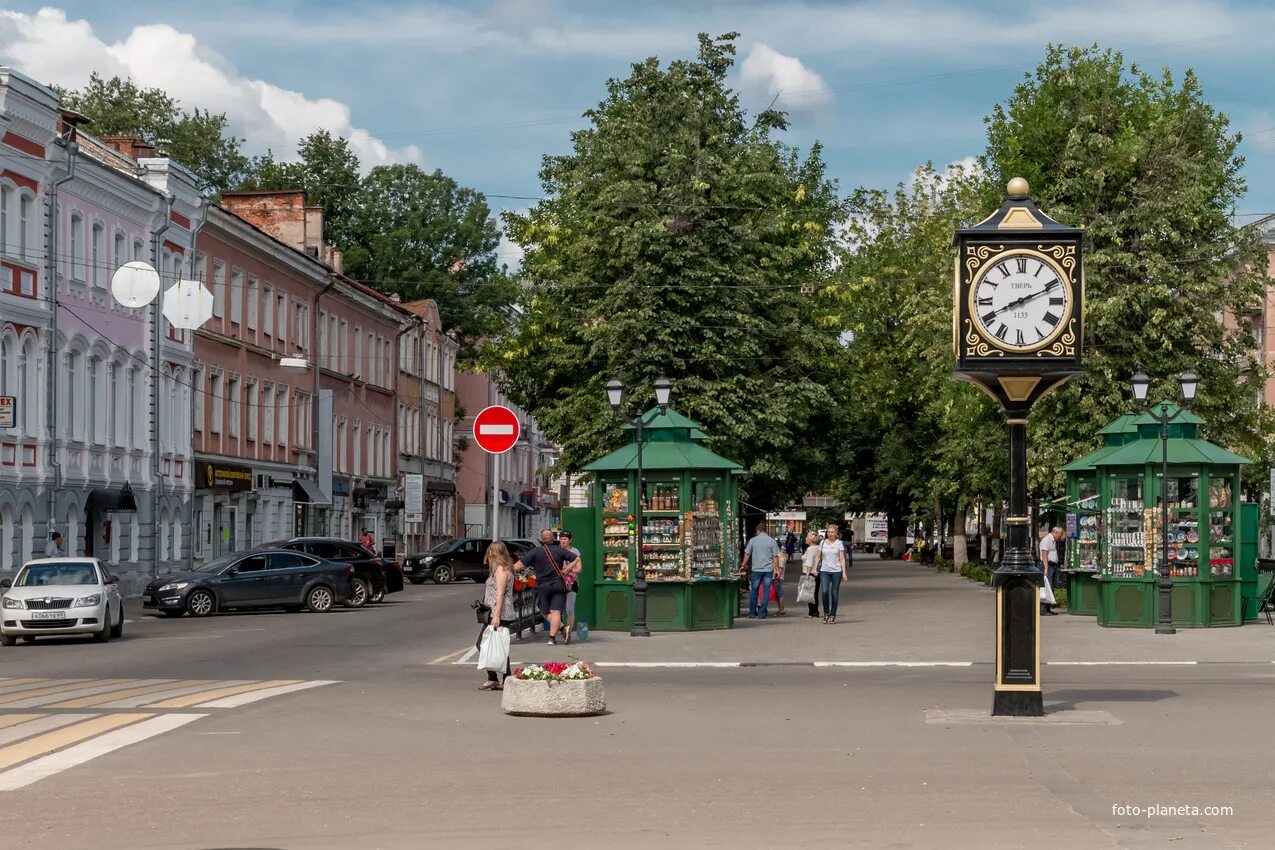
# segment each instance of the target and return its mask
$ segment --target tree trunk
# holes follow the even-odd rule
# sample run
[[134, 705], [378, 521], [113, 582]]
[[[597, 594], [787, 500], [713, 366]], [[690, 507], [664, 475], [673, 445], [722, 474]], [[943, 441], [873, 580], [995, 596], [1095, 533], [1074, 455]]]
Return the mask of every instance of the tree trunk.
[[891, 558], [900, 558], [907, 549], [907, 522], [905, 517], [891, 513], [887, 515], [888, 527], [888, 553]]
[[953, 545], [953, 571], [959, 573], [961, 568], [968, 562], [965, 529], [967, 513], [967, 507], [964, 501], [960, 502], [955, 514], [952, 533]]

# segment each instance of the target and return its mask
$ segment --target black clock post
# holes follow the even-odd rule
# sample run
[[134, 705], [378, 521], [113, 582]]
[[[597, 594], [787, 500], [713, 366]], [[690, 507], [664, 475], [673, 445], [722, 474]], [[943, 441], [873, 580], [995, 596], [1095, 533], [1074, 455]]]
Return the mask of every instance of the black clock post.
[[1081, 259], [1083, 229], [1063, 225], [1046, 216], [1030, 199], [1027, 181], [1017, 177], [1008, 183], [1008, 196], [1001, 208], [977, 225], [956, 231], [957, 260], [953, 312], [956, 377], [974, 383], [1002, 406], [1009, 432], [1009, 503], [1006, 548], [993, 576], [996, 598], [995, 634], [996, 668], [992, 714], [1002, 716], [1040, 716], [1044, 714], [1040, 675], [1040, 586], [1048, 577], [1036, 562], [1027, 504], [1027, 422], [1033, 403], [1081, 371], [1083, 332], [1083, 273]]

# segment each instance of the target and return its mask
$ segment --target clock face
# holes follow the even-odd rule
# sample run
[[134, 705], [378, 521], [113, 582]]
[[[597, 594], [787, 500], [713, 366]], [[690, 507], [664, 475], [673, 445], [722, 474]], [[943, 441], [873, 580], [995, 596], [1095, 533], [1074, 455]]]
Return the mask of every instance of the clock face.
[[1010, 250], [991, 258], [978, 272], [970, 287], [970, 318], [990, 344], [1009, 351], [1030, 352], [1047, 345], [1063, 331], [1072, 312], [1073, 293], [1068, 276], [1047, 256], [1031, 250]]

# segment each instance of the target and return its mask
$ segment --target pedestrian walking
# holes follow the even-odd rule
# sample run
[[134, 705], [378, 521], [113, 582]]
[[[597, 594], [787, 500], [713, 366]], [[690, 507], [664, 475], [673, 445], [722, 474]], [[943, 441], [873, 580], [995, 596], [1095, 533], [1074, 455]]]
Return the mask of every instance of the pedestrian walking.
[[[538, 546], [532, 547], [520, 555], [515, 569], [530, 567], [535, 571], [538, 598], [541, 614], [550, 623], [550, 634], [547, 644], [557, 645], [557, 636], [563, 625], [562, 616], [566, 606], [567, 582], [567, 573], [577, 563], [577, 556], [570, 550], [555, 544], [553, 530], [545, 529], [540, 532], [540, 542]], [[565, 635], [566, 642], [570, 644], [570, 630]]]
[[59, 532], [55, 531], [51, 533], [50, 538], [46, 545], [44, 552], [45, 557], [59, 557], [65, 554], [62, 548], [62, 536]]
[[363, 528], [358, 541], [360, 546], [370, 553], [375, 554], [375, 542], [373, 537], [368, 528]]
[[[513, 561], [505, 544], [497, 541], [489, 544], [484, 555], [484, 561], [488, 568], [489, 574], [485, 582], [484, 604], [490, 609], [487, 626], [482, 626], [477, 645], [481, 646], [482, 637], [487, 627], [499, 629], [503, 623], [512, 622], [515, 609], [513, 596], [514, 580], [512, 567]], [[500, 690], [503, 686], [503, 681], [510, 673], [510, 665], [507, 657], [503, 677], [494, 670], [487, 670], [488, 680], [480, 687], [485, 690]]]
[[837, 525], [829, 525], [824, 539], [819, 548], [820, 554], [819, 578], [821, 599], [824, 611], [823, 624], [835, 624], [838, 607], [840, 586], [847, 579], [845, 550], [838, 536]]
[[575, 562], [567, 573], [567, 590], [565, 604], [565, 615], [567, 619], [565, 632], [568, 645], [575, 627], [575, 607], [578, 594], [578, 585], [579, 577], [582, 571], [582, 560], [580, 551], [572, 545], [572, 535], [570, 531], [563, 530], [559, 533], [558, 542], [561, 547], [565, 548], [576, 556]]
[[789, 530], [786, 535], [785, 548], [786, 559], [789, 561], [793, 560], [797, 545], [797, 536], [793, 531]]
[[847, 529], [846, 536], [842, 538], [842, 543], [846, 560], [846, 564], [847, 570], [853, 566], [853, 529]]
[[820, 550], [818, 544], [818, 535], [812, 531], [807, 534], [805, 541], [806, 548], [803, 554], [802, 575], [814, 577], [816, 584], [815, 596], [814, 601], [808, 603], [808, 616], [817, 617], [819, 613], [819, 591], [818, 587], [819, 577], [819, 562]]
[[1053, 594], [1053, 587], [1059, 563], [1058, 541], [1064, 536], [1061, 528], [1055, 526], [1040, 539], [1039, 552], [1045, 581], [1041, 593], [1041, 615], [1054, 615], [1053, 607], [1055, 603], [1055, 598]]
[[[769, 597], [775, 571], [778, 565], [781, 554], [778, 544], [765, 530], [765, 522], [760, 522], [756, 527], [754, 537], [749, 540], [745, 548], [743, 564], [749, 571], [750, 578], [749, 609], [749, 619], [765, 619], [768, 612]], [[760, 602], [757, 595], [760, 588], [761, 594]]]

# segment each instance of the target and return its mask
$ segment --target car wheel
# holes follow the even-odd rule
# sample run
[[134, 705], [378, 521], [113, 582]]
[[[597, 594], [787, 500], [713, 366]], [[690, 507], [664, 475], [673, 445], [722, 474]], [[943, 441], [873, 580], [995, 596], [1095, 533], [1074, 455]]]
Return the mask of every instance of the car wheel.
[[186, 609], [193, 617], [205, 617], [214, 613], [216, 608], [216, 602], [211, 592], [202, 589], [198, 589], [190, 594], [187, 600]]
[[33, 635], [23, 635], [21, 638], [22, 642], [26, 644], [33, 644], [37, 638]]
[[425, 578], [409, 577], [410, 583], [414, 585], [422, 585], [426, 580]]
[[346, 607], [355, 608], [362, 608], [368, 603], [370, 595], [368, 583], [365, 579], [355, 578], [352, 581], [352, 591], [350, 599], [344, 603]]
[[317, 585], [308, 592], [306, 598], [306, 606], [312, 613], [325, 613], [331, 611], [335, 600], [333, 591], [325, 585]]
[[117, 624], [111, 628], [110, 636], [113, 638], [122, 638], [124, 625], [124, 615], [121, 605]]
[[17, 641], [16, 636], [6, 635], [0, 634], [0, 645], [10, 647], [15, 645]]
[[453, 577], [452, 569], [447, 566], [440, 566], [434, 569], [433, 578], [434, 583], [442, 585], [450, 583]]
[[185, 614], [185, 610], [167, 610], [159, 612], [164, 616], [172, 618], [179, 618]]
[[93, 638], [96, 642], [103, 643], [109, 642], [113, 633], [113, 628], [109, 621], [109, 606], [108, 604], [101, 629], [93, 634]]
[[381, 589], [372, 593], [372, 594], [369, 598], [369, 602], [378, 604], [384, 601], [386, 594], [385, 589]]

